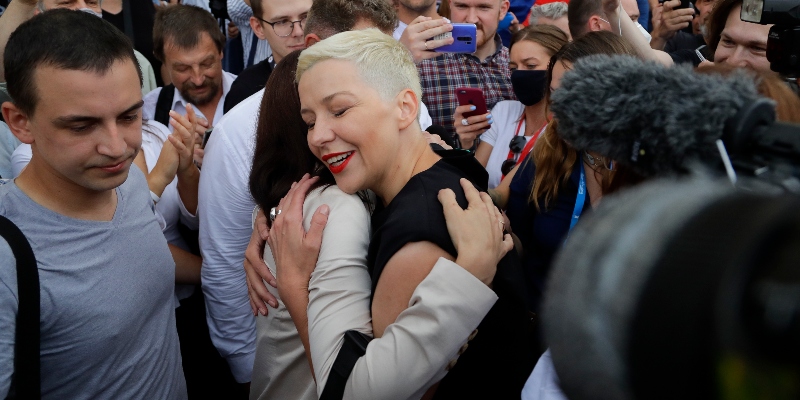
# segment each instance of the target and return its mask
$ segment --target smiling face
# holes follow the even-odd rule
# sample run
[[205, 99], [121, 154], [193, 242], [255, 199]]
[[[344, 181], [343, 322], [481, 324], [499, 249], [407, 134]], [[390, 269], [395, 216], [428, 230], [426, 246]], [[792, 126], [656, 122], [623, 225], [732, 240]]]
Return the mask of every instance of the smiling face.
[[763, 25], [742, 21], [740, 17], [741, 5], [733, 8], [729, 14], [720, 37], [720, 40], [714, 55], [715, 63], [727, 64], [737, 67], [742, 67], [765, 72], [770, 71], [770, 64], [766, 57], [767, 38], [772, 25]]
[[193, 49], [183, 49], [173, 44], [171, 38], [166, 40], [164, 48], [164, 60], [173, 83], [185, 100], [193, 104], [199, 106], [205, 105], [217, 100], [222, 96], [222, 53], [218, 50], [211, 37], [207, 33], [202, 32], [198, 43]]
[[298, 85], [302, 117], [308, 126], [308, 144], [313, 154], [325, 164], [333, 174], [338, 187], [346, 193], [354, 193], [360, 190], [377, 188], [391, 172], [393, 155], [402, 144], [399, 136], [401, 111], [397, 101], [384, 99], [377, 90], [366, 83], [360, 75], [355, 63], [344, 60], [329, 59], [316, 64], [303, 74]]
[[131, 163], [141, 147], [141, 115], [142, 99], [137, 72], [132, 60], [119, 60], [105, 73], [61, 69], [48, 66], [37, 67], [34, 78], [38, 101], [34, 112], [22, 123], [14, 125], [22, 127], [21, 140], [32, 145], [33, 157], [31, 161], [34, 170], [47, 175], [38, 177], [52, 186], [65, 185], [82, 190], [100, 192], [115, 188], [126, 180]]

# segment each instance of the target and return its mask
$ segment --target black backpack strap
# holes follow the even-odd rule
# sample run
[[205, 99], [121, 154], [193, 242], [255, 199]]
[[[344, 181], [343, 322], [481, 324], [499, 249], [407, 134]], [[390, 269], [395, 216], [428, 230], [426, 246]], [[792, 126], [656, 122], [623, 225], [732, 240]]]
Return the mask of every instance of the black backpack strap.
[[357, 331], [350, 330], [345, 333], [343, 344], [332, 367], [323, 391], [319, 400], [341, 400], [343, 397], [346, 383], [358, 359], [364, 355], [368, 344], [372, 338]]
[[160, 92], [157, 101], [154, 116], [154, 120], [168, 127], [169, 127], [169, 113], [172, 108], [172, 101], [174, 97], [174, 92], [175, 86], [171, 84], [163, 87]]
[[16, 266], [19, 304], [16, 322], [14, 364], [14, 369], [9, 398], [24, 399], [37, 399], [41, 397], [40, 390], [40, 294], [38, 269], [35, 257], [28, 241], [18, 227], [5, 217], [0, 216], [0, 234], [9, 245], [16, 260]]

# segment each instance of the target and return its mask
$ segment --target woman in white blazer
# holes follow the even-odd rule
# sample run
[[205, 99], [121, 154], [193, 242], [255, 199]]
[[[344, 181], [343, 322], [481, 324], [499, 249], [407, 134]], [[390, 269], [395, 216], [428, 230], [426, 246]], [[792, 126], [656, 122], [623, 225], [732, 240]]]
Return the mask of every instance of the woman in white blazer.
[[[363, 195], [348, 195], [335, 186], [333, 176], [310, 152], [306, 142], [306, 126], [299, 113], [300, 107], [293, 76], [298, 54], [294, 53], [282, 61], [270, 77], [262, 104], [250, 183], [253, 198], [265, 209], [275, 207], [284, 211], [276, 222], [276, 229], [293, 214], [306, 229], [317, 226], [307, 238], [317, 237], [321, 243], [319, 250], [314, 250], [311, 271], [276, 270], [272, 250], [265, 248], [264, 258], [282, 291], [266, 284], [279, 305], [257, 320], [257, 347], [250, 398], [315, 398], [321, 394], [346, 331], [353, 330], [372, 336], [370, 308], [370, 280], [366, 260], [370, 231], [370, 208], [373, 200]], [[427, 388], [439, 380], [496, 300], [496, 295], [475, 275], [492, 280], [497, 259], [510, 249], [510, 241], [503, 241], [499, 215], [488, 197], [480, 197], [475, 190], [470, 196], [475, 206], [468, 211], [452, 208], [459, 226], [454, 230], [476, 234], [455, 238], [456, 242], [475, 249], [481, 255], [461, 260], [466, 269], [443, 257], [415, 294], [415, 304], [379, 339], [370, 344], [367, 355], [356, 367], [358, 377], [346, 392], [348, 398], [420, 398]], [[284, 288], [294, 287], [299, 281], [302, 287], [302, 297], [284, 298]], [[316, 173], [315, 179], [304, 179], [290, 191], [291, 184], [306, 173]], [[304, 349], [308, 350], [316, 379], [315, 387]], [[320, 218], [327, 219], [324, 235], [318, 224]], [[265, 285], [259, 277], [257, 282], [251, 280], [247, 286]], [[313, 212], [324, 205], [325, 214]], [[277, 202], [288, 191], [288, 197]], [[306, 275], [298, 281], [299, 272]]]

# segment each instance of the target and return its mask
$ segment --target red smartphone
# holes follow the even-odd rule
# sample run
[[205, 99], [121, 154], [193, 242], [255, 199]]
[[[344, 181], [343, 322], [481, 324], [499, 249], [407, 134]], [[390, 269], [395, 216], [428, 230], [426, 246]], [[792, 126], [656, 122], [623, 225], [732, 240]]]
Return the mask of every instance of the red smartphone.
[[477, 88], [463, 87], [455, 88], [458, 101], [460, 106], [468, 105], [472, 105], [476, 107], [475, 111], [468, 112], [463, 114], [466, 119], [472, 116], [486, 114], [488, 110], [482, 90]]

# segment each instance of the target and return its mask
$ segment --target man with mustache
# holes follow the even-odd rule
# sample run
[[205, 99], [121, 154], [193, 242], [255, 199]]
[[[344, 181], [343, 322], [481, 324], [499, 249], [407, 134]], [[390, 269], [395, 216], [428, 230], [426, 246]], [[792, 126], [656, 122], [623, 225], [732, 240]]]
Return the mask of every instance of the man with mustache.
[[[196, 7], [178, 4], [160, 9], [156, 15], [153, 34], [155, 56], [163, 62], [173, 84], [154, 90], [145, 96], [144, 101], [143, 116], [145, 120], [154, 119], [169, 127], [168, 114], [170, 109], [182, 115], [186, 114], [186, 104], [192, 104], [199, 116], [198, 133], [215, 125], [223, 115], [223, 105], [227, 94], [236, 76], [222, 70], [223, 49], [226, 41], [214, 17], [208, 12]], [[159, 107], [159, 98], [163, 98], [161, 104], [165, 104], [163, 97], [166, 97], [169, 108], [165, 110]], [[161, 95], [164, 90], [168, 91]]]

